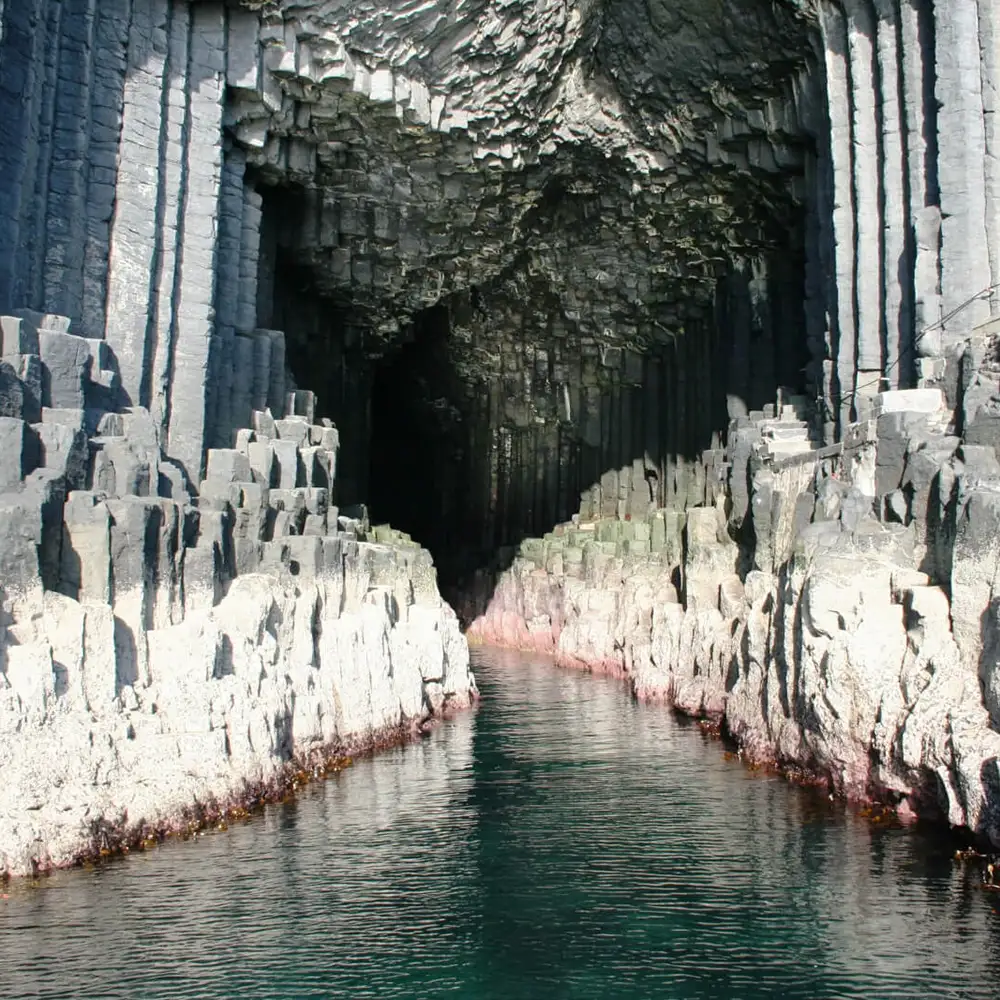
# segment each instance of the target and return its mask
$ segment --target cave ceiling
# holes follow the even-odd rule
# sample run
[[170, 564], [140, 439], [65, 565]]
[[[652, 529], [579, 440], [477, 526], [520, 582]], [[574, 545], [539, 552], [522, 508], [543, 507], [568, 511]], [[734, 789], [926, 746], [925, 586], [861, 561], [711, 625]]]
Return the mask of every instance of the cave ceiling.
[[261, 19], [262, 66], [229, 72], [228, 133], [264, 189], [291, 189], [298, 196], [281, 204], [279, 245], [304, 268], [340, 319], [362, 331], [374, 356], [422, 309], [475, 288], [478, 302], [515, 293], [555, 311], [581, 335], [634, 347], [680, 334], [691, 311], [710, 309], [715, 282], [734, 262], [794, 241], [805, 160], [815, 122], [808, 72], [814, 24], [807, 5], [787, 0], [318, 0], [311, 2], [250, 3]]

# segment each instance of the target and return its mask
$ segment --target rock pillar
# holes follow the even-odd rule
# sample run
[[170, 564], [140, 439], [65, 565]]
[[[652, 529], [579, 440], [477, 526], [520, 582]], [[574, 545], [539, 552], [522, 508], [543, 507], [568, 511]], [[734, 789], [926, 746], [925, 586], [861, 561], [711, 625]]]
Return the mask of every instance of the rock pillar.
[[820, 8], [825, 50], [825, 70], [827, 85], [827, 108], [829, 117], [832, 194], [832, 233], [834, 249], [834, 269], [836, 277], [833, 348], [836, 376], [834, 393], [841, 429], [854, 418], [853, 395], [856, 379], [856, 329], [854, 305], [856, 264], [855, 255], [855, 217], [853, 183], [853, 139], [851, 115], [851, 85], [846, 20], [839, 7], [825, 1]]
[[938, 205], [936, 122], [937, 108], [933, 90], [933, 15], [927, 0], [903, 0], [899, 7], [904, 121], [906, 140], [906, 168], [911, 226], [909, 237], [913, 259], [912, 281], [913, 285], [915, 353], [916, 357], [931, 356], [940, 351], [940, 333], [934, 328], [940, 319], [940, 209]]
[[986, 141], [978, 0], [936, 0], [935, 5], [935, 95], [938, 102], [938, 170], [942, 224], [941, 265], [942, 306], [945, 322], [945, 334], [958, 337], [989, 318], [989, 302], [984, 298], [966, 305], [971, 298], [983, 292], [991, 283], [986, 221]]

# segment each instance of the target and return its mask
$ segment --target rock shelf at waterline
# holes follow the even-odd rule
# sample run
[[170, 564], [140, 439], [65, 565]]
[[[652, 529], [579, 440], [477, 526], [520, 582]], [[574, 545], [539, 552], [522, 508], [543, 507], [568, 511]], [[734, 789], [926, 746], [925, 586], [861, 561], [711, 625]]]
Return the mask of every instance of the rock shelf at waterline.
[[[811, 776], [854, 801], [890, 804], [904, 818], [920, 816], [968, 828], [987, 842], [1000, 843], [996, 795], [1000, 738], [993, 721], [1000, 668], [980, 624], [997, 558], [1000, 470], [993, 450], [967, 445], [944, 430], [943, 396], [922, 414], [929, 392], [882, 393], [877, 404], [905, 414], [907, 433], [881, 415], [844, 447], [825, 454], [745, 466], [750, 493], [741, 511], [730, 492], [719, 490], [714, 505], [626, 520], [577, 518], [541, 539], [525, 541], [513, 563], [494, 583], [488, 605], [467, 632], [474, 641], [553, 654], [558, 662], [627, 678], [637, 698], [667, 703], [691, 715], [718, 718], [749, 761]], [[905, 479], [913, 513], [906, 524], [873, 513], [887, 507]], [[740, 547], [741, 516], [753, 524], [754, 549]], [[898, 455], [896, 468], [880, 463], [887, 455]]]

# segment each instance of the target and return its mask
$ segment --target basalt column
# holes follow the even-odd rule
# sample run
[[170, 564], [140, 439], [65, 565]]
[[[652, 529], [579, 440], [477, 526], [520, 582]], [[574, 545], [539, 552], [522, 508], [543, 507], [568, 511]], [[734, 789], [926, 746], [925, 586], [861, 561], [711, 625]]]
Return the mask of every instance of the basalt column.
[[959, 334], [990, 318], [989, 299], [977, 300], [958, 315], [951, 315], [991, 285], [989, 230], [996, 232], [995, 221], [987, 227], [986, 167], [986, 141], [983, 79], [992, 90], [995, 86], [988, 73], [995, 68], [996, 54], [981, 51], [980, 10], [988, 14], [982, 25], [988, 29], [996, 15], [989, 3], [980, 4], [975, 0], [935, 1], [935, 94], [938, 104], [938, 171], [942, 220], [941, 270], [942, 303], [946, 334]]
[[108, 252], [108, 223], [114, 198], [115, 169], [125, 72], [125, 56], [130, 10], [129, 0], [112, 0], [99, 4], [85, 0], [71, 0], [60, 4], [32, 0], [5, 6], [0, 37], [0, 202], [0, 309], [30, 308], [57, 311], [85, 319], [90, 336], [99, 335], [103, 325], [103, 308]]
[[829, 368], [837, 373], [828, 390], [841, 424], [870, 413], [869, 397], [883, 389], [919, 385], [947, 385], [945, 355], [961, 354], [964, 341], [1000, 312], [997, 290], [1000, 237], [996, 135], [997, 16], [994, 4], [967, 0], [952, 4], [927, 0], [851, 0], [843, 4], [824, 2], [820, 7], [828, 137], [818, 136], [820, 156], [812, 196], [821, 214], [828, 203], [832, 231], [816, 230], [835, 263], [828, 315]]
[[930, 5], [922, 0], [907, 0], [900, 5], [899, 53], [903, 96], [909, 223], [906, 242], [913, 269], [901, 269], [901, 275], [913, 282], [913, 328], [916, 341], [911, 353], [915, 358], [932, 357], [940, 352], [940, 333], [936, 327], [941, 315], [940, 284], [940, 218], [937, 163], [937, 104], [934, 95], [933, 53], [934, 45], [934, 20]]
[[[601, 344], [579, 331], [543, 282], [518, 275], [455, 297], [417, 317], [404, 346], [374, 363], [371, 403], [371, 477], [367, 486], [371, 514], [412, 532], [435, 553], [445, 583], [454, 587], [478, 568], [503, 560], [522, 539], [541, 535], [568, 517], [642, 519], [656, 508], [684, 509], [713, 502], [725, 480], [727, 428], [761, 418], [779, 396], [804, 393], [809, 358], [803, 337], [802, 254], [793, 247], [737, 262], [726, 277], [705, 292], [706, 300], [677, 304], [671, 321], [677, 333], [638, 347]], [[362, 419], [346, 412], [345, 427]]]
[[993, 286], [991, 297], [991, 311], [994, 316], [1000, 314], [1000, 13], [992, 0], [981, 0], [978, 6], [985, 150], [984, 169], [985, 190], [986, 232], [990, 266], [990, 279]]
[[[186, 472], [189, 489], [198, 484], [206, 445], [230, 445], [233, 429], [248, 422], [256, 380], [267, 379], [270, 359], [262, 352], [256, 317], [260, 200], [254, 176], [244, 177], [245, 152], [225, 140], [224, 108], [246, 81], [247, 52], [241, 44], [232, 73], [229, 69], [231, 25], [258, 24], [256, 16], [215, 2], [185, 3], [174, 0], [70, 0], [60, 3], [38, 1], [6, 7], [0, 44], [0, 123], [4, 181], [0, 195], [0, 307], [66, 315], [73, 333], [87, 340], [104, 380], [105, 401], [149, 408], [166, 454]], [[248, 45], [252, 62], [258, 63], [256, 35]], [[274, 400], [277, 416], [285, 402]]]
[[[134, 403], [147, 406], [157, 413], [166, 433], [166, 453], [180, 464], [193, 482], [200, 478], [206, 434], [206, 388], [209, 383], [209, 352], [214, 329], [213, 301], [218, 247], [216, 240], [222, 172], [222, 121], [225, 54], [225, 18], [221, 4], [176, 5], [160, 0], [138, 0], [131, 32], [118, 183], [119, 197], [112, 229], [106, 338], [119, 361], [123, 394]], [[159, 183], [150, 191], [150, 177]]]
[[899, 45], [900, 27], [898, 5], [891, 0], [879, 0], [875, 3], [877, 60], [876, 65], [882, 100], [877, 112], [881, 157], [882, 217], [880, 279], [883, 297], [882, 335], [886, 387], [891, 388], [912, 384], [914, 361], [912, 354], [913, 326], [912, 251], [908, 246], [904, 150], [904, 137]]
[[843, 13], [834, 3], [822, 2], [821, 9], [827, 89], [827, 111], [830, 133], [829, 153], [830, 166], [827, 178], [832, 187], [832, 237], [835, 281], [831, 288], [832, 307], [829, 313], [832, 326], [830, 341], [833, 354], [835, 377], [831, 384], [833, 408], [838, 417], [838, 431], [855, 417], [854, 398], [857, 363], [857, 314], [855, 300], [856, 276], [855, 250], [856, 238], [855, 194], [853, 184], [853, 141], [852, 137], [850, 64], [847, 21]]
[[[390, 7], [353, 17], [341, 8], [163, 0], [37, 2], [5, 12], [1, 71], [28, 96], [5, 114], [13, 192], [0, 209], [17, 252], [1, 277], [20, 288], [16, 305], [61, 310], [114, 361], [107, 388], [121, 404], [148, 407], [164, 450], [196, 492], [206, 446], [231, 446], [234, 432], [265, 407], [280, 418], [288, 405], [285, 372], [316, 393], [320, 412], [349, 428], [341, 455], [342, 502], [366, 500], [377, 380], [438, 305], [448, 316], [449, 385], [430, 401], [461, 415], [467, 500], [452, 506], [475, 514], [476, 547], [486, 552], [585, 508], [627, 514], [653, 504], [696, 502], [711, 492], [702, 453], [720, 450], [727, 423], [760, 410], [780, 385], [822, 396], [819, 373], [827, 361], [817, 275], [833, 256], [821, 198], [804, 207], [806, 174], [823, 174], [798, 94], [815, 118], [814, 23], [809, 15], [733, 0], [742, 41], [731, 46], [724, 16], [692, 21], [686, 13], [628, 3], [600, 11], [543, 2], [531, 34], [519, 4], [497, 12], [496, 22], [443, 25], [430, 7], [404, 17]], [[842, 28], [845, 59], [876, 67], [873, 19], [865, 6]], [[810, 215], [811, 307], [804, 332], [802, 275], [799, 225]], [[881, 136], [871, 103], [849, 107], [848, 125]], [[858, 345], [852, 333], [836, 360], [850, 386]], [[850, 187], [871, 184], [861, 161], [849, 167]], [[699, 39], [689, 53], [675, 50], [684, 36]]]
[[883, 260], [882, 256], [884, 191], [880, 192], [879, 160], [881, 148], [878, 123], [876, 118], [877, 74], [874, 49], [875, 41], [875, 21], [870, 0], [849, 0], [845, 3], [851, 101], [852, 181], [855, 217], [854, 285], [857, 328], [855, 408], [866, 398], [873, 397], [879, 388], [879, 378], [885, 365], [883, 353], [882, 293]]

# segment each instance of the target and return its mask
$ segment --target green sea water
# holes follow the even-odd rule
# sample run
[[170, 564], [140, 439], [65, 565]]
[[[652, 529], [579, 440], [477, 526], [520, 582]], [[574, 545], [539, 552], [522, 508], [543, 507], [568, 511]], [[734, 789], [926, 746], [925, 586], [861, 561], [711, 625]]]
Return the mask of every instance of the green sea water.
[[937, 832], [878, 828], [825, 798], [726, 760], [719, 743], [663, 708], [637, 705], [621, 683], [556, 668], [542, 660], [485, 651], [475, 654], [483, 704], [417, 743], [382, 754], [308, 789], [291, 805], [275, 807], [227, 830], [120, 859], [101, 867], [8, 886], [0, 907], [0, 997], [215, 998], [464, 998], [468, 1000], [614, 998], [1000, 998], [1000, 920], [975, 871], [953, 862], [951, 845]]

